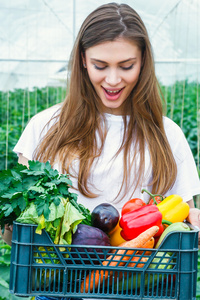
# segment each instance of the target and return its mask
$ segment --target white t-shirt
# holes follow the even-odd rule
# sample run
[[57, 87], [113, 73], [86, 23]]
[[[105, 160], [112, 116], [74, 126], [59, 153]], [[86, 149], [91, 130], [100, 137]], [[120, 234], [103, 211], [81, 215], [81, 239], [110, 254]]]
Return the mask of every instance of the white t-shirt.
[[[132, 196], [132, 188], [121, 201], [117, 202], [116, 197], [121, 186], [123, 175], [123, 153], [121, 152], [117, 157], [113, 158], [120, 146], [123, 133], [124, 124], [121, 116], [106, 114], [106, 119], [108, 126], [108, 132], [101, 156], [94, 164], [91, 171], [90, 181], [91, 185], [91, 190], [99, 196], [91, 199], [84, 196], [78, 191], [72, 191], [78, 194], [78, 202], [81, 203], [91, 211], [99, 204], [107, 202], [112, 204], [120, 211], [124, 203], [132, 198], [138, 197], [147, 202], [149, 196], [145, 193], [141, 193], [142, 187], [150, 191], [148, 184], [151, 180], [152, 176], [152, 172], [149, 153], [147, 148], [145, 155], [145, 172], [143, 181]], [[200, 182], [193, 156], [186, 139], [181, 129], [173, 121], [164, 116], [163, 120], [166, 133], [169, 142], [178, 167], [178, 172], [176, 181], [172, 189], [167, 192], [166, 196], [174, 194], [180, 195], [184, 201], [191, 200], [194, 195], [200, 194]], [[33, 160], [33, 153], [40, 141], [54, 121], [51, 121], [48, 127], [44, 127], [60, 108], [60, 105], [55, 105], [37, 114], [31, 119], [18, 142], [14, 148], [14, 152], [20, 153], [29, 160]], [[78, 173], [79, 162], [75, 161], [72, 168]], [[73, 187], [77, 188], [77, 182], [75, 178], [70, 177]], [[52, 166], [60, 171], [58, 165]], [[132, 177], [134, 178], [134, 173]]]

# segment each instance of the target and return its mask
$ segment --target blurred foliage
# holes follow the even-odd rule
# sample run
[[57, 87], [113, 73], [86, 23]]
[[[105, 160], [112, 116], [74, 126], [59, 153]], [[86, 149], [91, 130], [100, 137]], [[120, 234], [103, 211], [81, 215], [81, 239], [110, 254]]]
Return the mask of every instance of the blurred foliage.
[[17, 161], [17, 156], [12, 150], [20, 137], [24, 128], [32, 116], [41, 111], [53, 105], [62, 101], [65, 97], [65, 90], [61, 87], [48, 87], [40, 89], [36, 88], [32, 91], [25, 90], [19, 89], [14, 91], [4, 92], [0, 92], [0, 125], [1, 123], [0, 132], [0, 170], [13, 168]]
[[200, 159], [198, 151], [199, 144], [198, 135], [200, 131], [200, 99], [198, 99], [198, 95], [200, 95], [200, 86], [195, 82], [188, 83], [186, 80], [182, 82], [177, 82], [172, 86], [164, 87], [166, 86], [161, 86], [163, 93], [167, 106], [167, 110], [166, 115], [179, 125], [182, 129], [184, 133], [192, 151], [198, 170], [200, 169]]

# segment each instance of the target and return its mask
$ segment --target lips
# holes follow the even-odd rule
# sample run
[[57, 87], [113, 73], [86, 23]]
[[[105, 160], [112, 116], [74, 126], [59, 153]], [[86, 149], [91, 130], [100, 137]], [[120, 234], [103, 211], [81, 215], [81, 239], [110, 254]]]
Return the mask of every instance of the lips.
[[124, 87], [120, 89], [107, 89], [103, 87], [102, 86], [105, 95], [108, 100], [117, 100], [120, 96], [124, 88]]

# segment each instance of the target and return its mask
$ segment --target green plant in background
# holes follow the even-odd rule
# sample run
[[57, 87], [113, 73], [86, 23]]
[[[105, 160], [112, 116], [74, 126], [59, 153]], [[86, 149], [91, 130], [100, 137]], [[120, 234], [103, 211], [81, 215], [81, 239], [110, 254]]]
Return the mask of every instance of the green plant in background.
[[33, 91], [23, 90], [19, 89], [11, 92], [0, 92], [0, 155], [0, 170], [9, 169], [16, 165], [17, 159], [17, 155], [11, 151], [17, 142], [23, 130], [31, 117], [37, 113], [51, 106], [60, 102], [64, 99], [66, 93], [64, 88], [60, 87], [48, 87], [40, 89], [35, 88]]
[[200, 132], [200, 128], [198, 128], [200, 120], [200, 116], [198, 116], [198, 112], [197, 110], [200, 106], [198, 102], [198, 94], [200, 93], [200, 89], [195, 81], [190, 83], [186, 81], [182, 82], [177, 82], [172, 86], [166, 87], [162, 86], [162, 90], [166, 100], [167, 106], [167, 116], [169, 117], [181, 127], [186, 137], [191, 149], [197, 165], [198, 169], [200, 169], [200, 165], [198, 149], [198, 129]]

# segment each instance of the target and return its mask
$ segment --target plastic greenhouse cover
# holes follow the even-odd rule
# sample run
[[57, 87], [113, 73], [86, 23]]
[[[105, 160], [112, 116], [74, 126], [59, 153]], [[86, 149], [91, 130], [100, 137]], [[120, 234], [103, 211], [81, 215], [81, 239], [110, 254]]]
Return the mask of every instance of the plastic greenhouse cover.
[[[73, 0], [14, 0], [6, 1], [0, 0], [0, 86], [0, 90], [11, 90], [17, 88], [32, 88], [35, 86], [40, 87], [48, 85], [61, 85], [66, 83], [66, 66], [77, 33], [83, 21], [88, 14], [101, 4], [107, 3], [110, 1], [87, 0], [89, 1]], [[194, 80], [198, 80], [200, 73], [199, 62], [200, 64], [200, 24], [199, 20], [200, 16], [200, 0], [132, 0], [130, 1], [116, 1], [114, 2], [128, 4], [136, 10], [142, 18], [148, 30], [153, 48], [156, 66], [156, 72], [159, 80], [165, 84], [170, 84], [177, 80], [185, 79]]]

